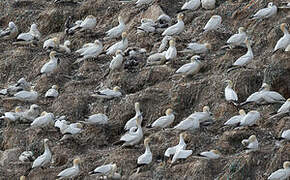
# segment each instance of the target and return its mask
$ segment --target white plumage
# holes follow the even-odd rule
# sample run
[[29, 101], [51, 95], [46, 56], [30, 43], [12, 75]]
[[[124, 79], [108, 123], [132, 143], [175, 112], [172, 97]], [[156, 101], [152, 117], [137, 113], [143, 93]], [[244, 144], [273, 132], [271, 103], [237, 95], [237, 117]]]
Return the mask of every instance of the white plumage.
[[244, 66], [248, 64], [252, 61], [254, 56], [253, 55], [252, 49], [250, 44], [249, 43], [247, 39], [246, 38], [245, 43], [247, 47], [247, 49], [248, 49], [246, 54], [238, 58], [233, 64], [233, 66]]
[[227, 45], [228, 44], [231, 46], [239, 46], [244, 43], [247, 37], [245, 30], [245, 28], [243, 27], [239, 27], [238, 32], [239, 30], [238, 34], [235, 34], [230, 37], [227, 41]]
[[281, 135], [281, 138], [285, 139], [290, 140], [290, 129], [283, 131]]
[[44, 41], [43, 45], [43, 49], [49, 49], [58, 48], [59, 47], [59, 43], [60, 43], [58, 38], [56, 37], [48, 39], [45, 41]]
[[50, 163], [52, 156], [51, 152], [47, 143], [48, 143], [49, 140], [48, 139], [44, 139], [44, 146], [45, 150], [44, 153], [35, 159], [32, 165], [32, 169], [35, 168], [39, 167], [43, 167], [49, 163]]
[[64, 170], [60, 172], [57, 176], [59, 180], [61, 179], [68, 178], [72, 178], [76, 177], [79, 173], [80, 171], [79, 167], [80, 159], [76, 158], [78, 159], [74, 159], [73, 164], [73, 166]]
[[174, 60], [177, 56], [177, 51], [175, 46], [176, 46], [175, 42], [174, 40], [170, 40], [169, 43], [169, 47], [166, 52], [165, 55], [166, 60]]
[[95, 17], [91, 15], [90, 15], [86, 17], [84, 21], [82, 21], [79, 27], [81, 28], [81, 31], [87, 30], [91, 30], [95, 28], [96, 26], [96, 17]]
[[174, 163], [176, 160], [181, 159], [185, 159], [191, 155], [193, 151], [191, 150], [186, 150], [179, 148], [176, 150], [176, 152], [173, 157], [171, 163]]
[[26, 151], [22, 152], [18, 159], [22, 162], [29, 162], [34, 160], [36, 158], [32, 155], [34, 155], [32, 151]]
[[229, 119], [229, 120], [224, 123], [224, 125], [235, 125], [240, 123], [242, 118], [246, 115], [245, 111], [242, 109], [240, 110], [239, 111], [239, 115], [234, 116]]
[[[38, 93], [32, 89], [30, 91], [26, 91], [24, 90], [19, 92], [13, 95], [15, 96], [11, 98], [13, 99], [16, 99], [22, 101], [32, 102], [36, 101], [38, 97]], [[8, 97], [7, 99], [9, 99]]]
[[51, 125], [52, 127], [54, 124], [54, 117], [53, 113], [49, 113], [43, 112], [40, 117], [36, 118], [30, 125], [32, 126], [30, 127], [36, 128], [34, 127], [39, 127], [43, 128]]
[[164, 36], [170, 36], [177, 35], [183, 32], [184, 28], [184, 24], [183, 19], [184, 15], [182, 14], [178, 14], [178, 17], [177, 15], [178, 22], [175, 24], [167, 28], [162, 34]]
[[221, 16], [217, 15], [213, 15], [209, 20], [203, 29], [204, 31], [217, 30], [221, 25], [222, 20]]
[[168, 44], [168, 42], [173, 38], [170, 36], [164, 36], [164, 38], [163, 38], [159, 47], [158, 52], [159, 53], [163, 52], [166, 48]]
[[139, 7], [143, 5], [147, 5], [151, 3], [152, 2], [154, 1], [152, 0], [137, 0], [136, 5], [138, 7]]
[[192, 130], [199, 129], [200, 125], [199, 120], [193, 116], [189, 115], [191, 116], [189, 116], [174, 127], [173, 129], [182, 130]]
[[90, 58], [95, 58], [99, 56], [103, 50], [103, 46], [102, 42], [98, 41], [100, 40], [95, 40], [93, 45], [90, 45], [86, 47], [87, 48], [83, 49], [83, 52], [82, 50], [80, 55], [82, 57], [78, 59], [73, 63], [75, 64]]
[[283, 164], [283, 169], [279, 169], [271, 174], [268, 178], [268, 180], [286, 180], [289, 176], [290, 178], [290, 163], [289, 161], [285, 161]]
[[41, 70], [40, 71], [41, 74], [46, 74], [48, 75], [52, 73], [57, 68], [58, 62], [58, 58], [54, 57], [56, 56], [56, 52], [55, 51], [51, 51], [49, 57], [50, 55], [50, 60], [42, 66]]
[[146, 165], [151, 163], [152, 161], [152, 155], [149, 145], [150, 140], [147, 137], [144, 141], [145, 151], [143, 155], [142, 153], [142, 155], [138, 157], [137, 162], [138, 165]]
[[59, 50], [60, 52], [64, 52], [68, 54], [72, 53], [71, 52], [70, 48], [69, 47], [71, 44], [72, 43], [68, 40], [66, 40], [63, 45], [61, 43], [59, 46]]
[[232, 102], [233, 100], [233, 102], [238, 101], [238, 97], [236, 93], [232, 88], [233, 88], [233, 82], [230, 80], [225, 81], [228, 83], [228, 84], [225, 89], [225, 97], [226, 101]]
[[135, 131], [131, 131], [132, 128], [136, 128], [134, 127], [132, 127], [129, 132], [128, 132], [120, 138], [120, 141], [122, 141], [125, 143], [121, 146], [132, 146], [139, 143], [143, 137], [143, 131], [141, 125], [141, 121], [140, 117], [137, 117], [136, 122], [137, 130]]
[[147, 59], [147, 65], [152, 65], [165, 63], [166, 59], [165, 57], [166, 51], [165, 51], [161, 53], [157, 53], [150, 55]]
[[19, 120], [23, 113], [22, 110], [23, 109], [19, 106], [17, 106], [14, 111], [15, 112], [6, 112], [5, 111], [4, 116], [0, 117], [0, 119], [8, 120], [11, 121], [15, 121]]
[[118, 38], [125, 30], [126, 26], [122, 17], [120, 16], [118, 17], [119, 25], [113, 28], [106, 32], [106, 38], [110, 38], [108, 39], [114, 38]]
[[121, 50], [117, 50], [115, 55], [111, 61], [109, 67], [111, 70], [116, 70], [121, 68], [122, 67], [123, 59], [123, 54]]
[[201, 0], [202, 8], [206, 9], [207, 10], [214, 9], [215, 7], [216, 0]]
[[99, 113], [97, 114], [95, 114], [90, 116], [86, 119], [85, 119], [84, 123], [88, 124], [97, 125], [101, 125], [108, 124], [108, 118], [105, 114]]
[[137, 33], [145, 32], [148, 33], [155, 32], [156, 23], [152, 20], [150, 19], [142, 18], [141, 21], [141, 26], [137, 27]]
[[255, 124], [258, 119], [259, 121], [260, 117], [260, 113], [257, 111], [251, 111], [249, 112], [241, 119], [240, 126], [251, 126]]
[[140, 110], [140, 104], [141, 103], [137, 102], [135, 104], [135, 116], [129, 120], [127, 122], [124, 127], [125, 130], [129, 130], [133, 127], [136, 127], [136, 121], [137, 117], [139, 117], [141, 121], [142, 124], [143, 117], [142, 114]]
[[92, 94], [92, 97], [95, 97], [107, 99], [111, 99], [116, 98], [121, 96], [123, 94], [120, 91], [120, 87], [117, 86], [112, 89], [114, 90], [110, 89], [107, 89], [109, 88], [102, 90], [98, 91], [94, 94]]
[[167, 109], [166, 112], [166, 116], [163, 116], [159, 118], [152, 123], [152, 127], [165, 128], [171, 125], [173, 122], [175, 118], [174, 113], [173, 115], [173, 110], [171, 109]]
[[39, 40], [41, 36], [40, 32], [38, 31], [37, 26], [36, 24], [32, 24], [30, 28], [30, 31], [26, 33], [22, 33], [18, 35], [17, 40], [28, 41], [34, 40], [35, 39]]
[[200, 44], [202, 43], [190, 43], [186, 46], [188, 47], [183, 51], [186, 52], [190, 52], [195, 54], [199, 54], [209, 52], [207, 51], [211, 49], [211, 45], [208, 43]]
[[184, 65], [179, 68], [176, 72], [177, 74], [181, 74], [184, 75], [184, 76], [197, 74], [201, 68], [202, 64], [200, 61], [200, 56], [196, 55], [191, 58], [191, 63], [184, 64]]
[[16, 37], [18, 34], [18, 29], [16, 25], [15, 26], [14, 22], [9, 22], [8, 26], [5, 30], [1, 31], [0, 29], [0, 37], [3, 37], [5, 39], [12, 39], [16, 38]]
[[24, 111], [21, 116], [22, 120], [28, 120], [30, 122], [34, 121], [33, 120], [39, 116], [40, 112], [40, 107], [36, 104], [32, 104], [29, 109]]
[[117, 168], [116, 164], [105, 164], [107, 165], [103, 165], [98, 167], [94, 169], [95, 170], [89, 173], [90, 174], [105, 175], [112, 175], [116, 172]]
[[217, 159], [221, 156], [219, 151], [215, 150], [210, 150], [212, 151], [205, 151], [200, 153], [200, 155], [208, 159]]
[[243, 141], [241, 143], [248, 148], [247, 152], [255, 151], [258, 150], [259, 146], [259, 144], [255, 135], [251, 135], [248, 139], [241, 140]]
[[190, 0], [186, 2], [185, 2], [181, 9], [182, 10], [194, 10], [198, 9], [201, 3], [200, 0]]
[[265, 8], [261, 9], [252, 16], [253, 19], [263, 19], [271, 17], [276, 15], [277, 13], [277, 6], [272, 3], [274, 2], [269, 2], [267, 8]]
[[282, 23], [280, 27], [283, 33], [284, 33], [283, 37], [280, 38], [277, 42], [274, 48], [274, 52], [280, 49], [284, 49], [283, 50], [287, 48], [287, 47], [290, 43], [290, 35], [287, 29], [286, 28], [286, 23]]
[[186, 134], [184, 133], [182, 133], [178, 136], [180, 137], [179, 142], [176, 146], [170, 147], [166, 149], [168, 150], [166, 150], [164, 155], [167, 157], [171, 157], [170, 156], [175, 154], [176, 153], [178, 149], [184, 149], [182, 150], [186, 149], [186, 145], [187, 146], [184, 140], [184, 139], [186, 136]]
[[58, 97], [59, 93], [58, 92], [58, 86], [56, 85], [54, 85], [50, 88], [52, 89], [50, 89], [45, 93], [45, 97], [48, 98], [54, 98]]
[[115, 54], [117, 50], [125, 51], [127, 49], [128, 45], [127, 33], [125, 32], [123, 32], [122, 35], [122, 40], [116, 43], [110, 47], [106, 50], [106, 54], [109, 55]]
[[280, 113], [286, 113], [290, 112], [290, 98], [288, 98], [286, 102], [281, 106], [277, 112]]

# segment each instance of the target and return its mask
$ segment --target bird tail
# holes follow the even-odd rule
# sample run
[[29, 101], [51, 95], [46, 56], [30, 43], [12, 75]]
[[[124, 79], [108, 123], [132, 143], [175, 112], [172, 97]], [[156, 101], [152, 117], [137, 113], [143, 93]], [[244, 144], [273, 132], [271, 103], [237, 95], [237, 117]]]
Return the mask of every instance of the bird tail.
[[187, 9], [183, 9], [178, 11], [177, 12], [177, 13], [181, 13], [189, 10]]

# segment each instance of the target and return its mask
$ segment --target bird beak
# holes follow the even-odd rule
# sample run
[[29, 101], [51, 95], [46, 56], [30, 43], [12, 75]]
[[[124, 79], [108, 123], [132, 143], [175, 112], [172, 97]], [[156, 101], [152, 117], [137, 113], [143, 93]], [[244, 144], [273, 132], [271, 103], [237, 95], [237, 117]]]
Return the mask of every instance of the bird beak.
[[258, 90], [261, 91], [265, 88], [263, 87], [262, 87]]

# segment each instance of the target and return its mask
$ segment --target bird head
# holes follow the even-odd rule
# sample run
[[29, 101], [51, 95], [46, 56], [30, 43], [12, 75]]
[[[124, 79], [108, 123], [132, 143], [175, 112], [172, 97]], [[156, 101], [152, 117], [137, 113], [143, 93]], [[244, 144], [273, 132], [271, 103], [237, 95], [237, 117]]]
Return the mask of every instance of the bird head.
[[149, 146], [148, 145], [150, 141], [150, 138], [145, 138], [144, 143], [145, 146]]
[[245, 32], [245, 28], [243, 27], [239, 27], [238, 31], [240, 32], [238, 33], [242, 33]]
[[53, 84], [52, 89], [58, 90], [60, 88], [56, 85], [54, 85]]
[[38, 27], [34, 22], [31, 26], [31, 30], [37, 30], [37, 26]]
[[191, 57], [191, 62], [196, 62], [194, 61], [200, 62], [201, 58], [199, 55], [195, 55]]
[[177, 19], [179, 20], [183, 20], [184, 16], [184, 15], [185, 14], [181, 13], [177, 15]]
[[47, 138], [42, 141], [46, 144], [49, 142], [49, 138], [48, 140]]
[[115, 53], [116, 56], [120, 54], [121, 55], [123, 56], [124, 55], [122, 51], [123, 50], [117, 50]]
[[20, 180], [26, 180], [26, 176], [22, 176], [21, 175]]
[[80, 123], [76, 123], [76, 127], [80, 129], [84, 128], [82, 127], [84, 126]]
[[246, 115], [246, 111], [245, 113], [244, 109], [240, 109], [239, 112], [240, 115]]
[[57, 54], [57, 52], [55, 51], [51, 51], [49, 56], [51, 57], [49, 58], [55, 58], [55, 57]]
[[256, 136], [254, 135], [252, 135], [248, 138], [249, 142], [253, 142], [257, 140]]
[[226, 80], [225, 82], [231, 87], [233, 87], [233, 82], [230, 80]]
[[286, 23], [282, 23], [280, 26], [280, 29], [284, 32], [286, 28]]
[[128, 33], [124, 32], [122, 34], [122, 39], [123, 39], [127, 38], [127, 34]]
[[263, 83], [260, 89], [259, 90], [259, 91], [264, 90], [265, 90], [269, 91], [270, 89], [270, 85], [266, 83]]
[[290, 98], [288, 98], [287, 101], [290, 102]]
[[188, 134], [186, 132], [184, 132], [180, 134], [180, 138], [184, 138], [182, 139], [186, 141], [188, 136]]
[[71, 44], [70, 40], [66, 40], [64, 43], [65, 46], [70, 46]]
[[212, 45], [208, 43], [205, 43], [205, 47], [208, 49], [212, 49]]
[[139, 102], [135, 102], [135, 107], [136, 109], [140, 109], [140, 103]]
[[210, 151], [216, 154], [221, 155], [220, 151], [218, 150], [212, 150]]
[[113, 91], [119, 92], [121, 89], [119, 86], [115, 86], [113, 89]]
[[86, 18], [92, 19], [96, 18], [92, 15], [88, 15]]
[[41, 108], [36, 104], [32, 104], [34, 105], [31, 105], [30, 109], [35, 110], [37, 110]]
[[53, 42], [58, 45], [59, 43], [60, 45], [60, 41], [58, 37], [54, 37], [53, 39], [52, 37]]
[[168, 109], [167, 109], [165, 113], [166, 115], [170, 115], [173, 114], [173, 110], [170, 108]]
[[15, 28], [17, 26], [13, 23], [15, 22], [9, 22], [8, 27], [11, 29]]
[[273, 2], [269, 2], [267, 7], [272, 7], [274, 5]]
[[47, 112], [45, 111], [43, 111], [40, 116], [43, 116], [47, 114]]
[[73, 160], [73, 164], [76, 165], [80, 164], [80, 158], [76, 158]]
[[21, 106], [17, 106], [15, 109], [16, 114], [17, 113], [22, 112], [22, 107]]
[[169, 45], [174, 47], [175, 45], [176, 44], [174, 39], [172, 39], [169, 41]]
[[285, 161], [283, 164], [283, 168], [286, 169], [290, 168], [290, 161]]
[[210, 110], [209, 106], [204, 106], [203, 108], [203, 112], [209, 112]]

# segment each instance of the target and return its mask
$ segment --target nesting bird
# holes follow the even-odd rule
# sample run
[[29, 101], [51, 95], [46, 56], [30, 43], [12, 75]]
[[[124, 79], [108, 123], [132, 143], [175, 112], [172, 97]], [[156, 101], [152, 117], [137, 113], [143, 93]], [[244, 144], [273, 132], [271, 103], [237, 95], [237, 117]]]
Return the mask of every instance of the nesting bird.
[[212, 113], [211, 114], [209, 106], [204, 106], [203, 108], [203, 112], [195, 112], [188, 117], [188, 119], [197, 119], [195, 120], [199, 121], [200, 124], [211, 124], [213, 120]]
[[280, 26], [280, 28], [284, 34], [277, 42], [274, 48], [273, 52], [275, 52], [280, 49], [284, 50], [284, 49], [288, 48], [287, 47], [290, 43], [290, 35], [287, 29], [286, 28], [286, 23], [282, 23]]
[[248, 112], [244, 117], [243, 116], [239, 124], [239, 126], [252, 126], [257, 123], [255, 122], [260, 119], [260, 113], [257, 111], [251, 110], [253, 111]]
[[139, 167], [143, 165], [147, 165], [151, 163], [152, 161], [152, 153], [149, 146], [150, 139], [148, 138], [147, 137], [144, 141], [145, 151], [143, 155], [142, 153], [142, 155], [138, 157], [137, 162], [137, 167]]
[[201, 0], [202, 8], [206, 9], [207, 10], [214, 9], [215, 7], [216, 0]]
[[109, 68], [112, 70], [117, 70], [121, 68], [123, 63], [123, 59], [124, 59], [123, 57], [124, 55], [122, 51], [121, 50], [117, 50], [114, 57], [113, 58], [110, 63]]
[[89, 15], [84, 19], [86, 20], [83, 20], [79, 26], [80, 30], [80, 31], [93, 30], [96, 26], [96, 17], [92, 16], [94, 15]]
[[180, 122], [180, 123], [173, 127], [173, 129], [180, 130], [195, 130], [200, 128], [200, 124], [199, 119], [194, 116], [191, 115], [189, 116], [185, 119]]
[[173, 39], [172, 38], [171, 36], [164, 36], [164, 38], [162, 40], [160, 45], [158, 49], [158, 53], [159, 53], [163, 52], [166, 48], [168, 44], [169, 41]]
[[28, 110], [23, 111], [22, 116], [21, 114], [21, 119], [24, 120], [28, 120], [30, 122], [34, 121], [33, 120], [39, 116], [40, 112], [40, 107], [36, 104], [32, 104]]
[[63, 43], [65, 44], [60, 44], [59, 47], [58, 51], [59, 50], [61, 52], [63, 52], [69, 54], [71, 53], [71, 51], [69, 47], [71, 44], [72, 43], [68, 40], [67, 40]]
[[151, 127], [156, 128], [156, 127], [159, 128], [165, 128], [171, 125], [173, 122], [175, 118], [174, 113], [173, 115], [173, 110], [169, 108], [170, 109], [167, 109], [165, 114], [167, 115], [165, 116], [163, 116], [159, 118], [152, 123]]
[[118, 19], [119, 25], [113, 28], [106, 32], [106, 36], [105, 39], [108, 39], [117, 38], [122, 35], [122, 34], [125, 30], [126, 26], [124, 21], [122, 17], [123, 16], [118, 16]]
[[156, 29], [154, 28], [158, 25], [151, 19], [142, 18], [141, 21], [141, 26], [137, 27], [137, 33], [145, 32], [146, 33], [151, 33], [155, 32]]
[[48, 40], [44, 41], [43, 45], [43, 49], [55, 49], [59, 48], [59, 43], [60, 45], [59, 38], [55, 37], [54, 38], [46, 39]]
[[137, 8], [138, 7], [139, 7], [143, 5], [148, 5], [152, 2], [154, 1], [152, 0], [137, 0], [136, 4], [135, 2]]
[[224, 125], [235, 125], [240, 123], [242, 118], [246, 115], [246, 112], [242, 109], [240, 110], [239, 111], [239, 115], [234, 116], [229, 119], [229, 120], [224, 123]]
[[121, 50], [124, 51], [126, 50], [128, 46], [128, 41], [127, 34], [128, 33], [124, 32], [122, 34], [122, 40], [116, 43], [107, 49], [106, 52], [107, 55], [111, 55], [115, 54], [117, 50]]
[[225, 97], [226, 101], [231, 102], [235, 104], [237, 103], [238, 99], [238, 97], [236, 93], [233, 89], [233, 82], [230, 80], [228, 80], [226, 81], [227, 85], [224, 92], [225, 92]]
[[247, 53], [244, 55], [240, 57], [234, 62], [232, 66], [245, 66], [250, 63], [253, 59], [254, 56], [253, 55], [252, 49], [250, 44], [248, 40], [247, 39], [246, 37], [245, 43], [247, 47]]
[[290, 161], [285, 161], [283, 164], [283, 169], [279, 169], [271, 174], [268, 178], [268, 180], [286, 180], [289, 176], [290, 178]]
[[[77, 59], [73, 64], [75, 64], [90, 58], [95, 58], [99, 56], [103, 50], [103, 45], [101, 41], [97, 40], [95, 40], [94, 43], [88, 46], [87, 45], [83, 51], [81, 51], [80, 56], [82, 58]], [[80, 52], [79, 50], [78, 52]]]
[[183, 52], [189, 52], [195, 54], [200, 54], [208, 52], [212, 47], [211, 44], [207, 43], [202, 43], [204, 44], [198, 43], [194, 42], [196, 43], [190, 43], [188, 44], [186, 49], [183, 50]]
[[110, 163], [112, 164], [108, 164], [100, 166], [94, 169], [95, 170], [88, 173], [91, 175], [100, 175], [113, 176], [117, 169], [117, 165], [114, 163], [115, 164]]
[[95, 125], [101, 125], [108, 124], [108, 121], [109, 119], [105, 114], [99, 113], [98, 114], [94, 114], [85, 119], [84, 123], [86, 124]]
[[153, 65], [164, 64], [166, 61], [166, 56], [165, 58], [166, 52], [166, 51], [161, 52], [163, 53], [157, 53], [150, 55], [147, 59], [147, 65]]
[[136, 119], [136, 124], [137, 130], [133, 132], [134, 131], [131, 131], [132, 128], [136, 129], [134, 128], [136, 127], [133, 127], [131, 128], [129, 132], [128, 132], [120, 138], [120, 142], [123, 142], [123, 145], [121, 146], [131, 146], [135, 145], [139, 143], [143, 137], [143, 131], [141, 125], [141, 118], [138, 116]]
[[14, 22], [9, 22], [8, 26], [5, 30], [1, 31], [0, 30], [0, 35], [1, 39], [3, 37], [5, 39], [13, 39], [17, 37], [18, 33], [18, 29]]
[[1, 119], [7, 120], [10, 121], [15, 121], [19, 120], [23, 113], [22, 108], [20, 106], [16, 106], [18, 107], [15, 107], [14, 112], [5, 112], [3, 117], [2, 115], [0, 118]]
[[269, 18], [276, 15], [277, 13], [277, 6], [272, 3], [274, 2], [269, 2], [267, 6], [267, 8], [260, 9], [260, 10], [250, 17], [253, 19], [264, 19]]
[[23, 152], [22, 152], [18, 159], [22, 162], [33, 162], [34, 158], [35, 159], [34, 155], [32, 151], [25, 151]]
[[217, 159], [221, 157], [221, 153], [217, 150], [211, 150], [209, 151], [205, 151], [200, 153], [199, 155], [208, 159]]
[[36, 118], [30, 125], [32, 125], [30, 126], [34, 128], [38, 127], [43, 128], [51, 125], [52, 127], [54, 124], [54, 117], [53, 113], [48, 113], [44, 111], [45, 112], [42, 112], [40, 117]]
[[59, 180], [67, 178], [73, 178], [77, 176], [79, 174], [80, 170], [79, 168], [80, 160], [81, 159], [77, 158], [73, 160], [73, 166], [64, 170], [60, 172], [57, 176], [58, 179], [56, 180]]
[[212, 30], [217, 30], [221, 25], [222, 20], [221, 16], [217, 15], [213, 15], [209, 20], [203, 29], [205, 32]]
[[125, 130], [129, 130], [133, 127], [136, 127], [136, 121], [137, 117], [139, 117], [141, 121], [142, 124], [143, 117], [142, 114], [140, 110], [140, 104], [141, 103], [137, 102], [135, 104], [135, 116], [126, 122], [125, 126], [124, 127]]
[[167, 28], [162, 34], [164, 36], [172, 36], [177, 35], [183, 32], [185, 27], [184, 24], [183, 20], [184, 14], [180, 13], [182, 14], [178, 14], [177, 18], [178, 22], [175, 24]]
[[30, 91], [23, 90], [18, 92], [14, 94], [14, 97], [8, 98], [4, 98], [7, 100], [17, 100], [25, 102], [32, 102], [36, 101], [38, 97], [38, 94], [35, 90], [34, 92], [34, 87], [31, 87]]
[[54, 98], [58, 97], [59, 94], [58, 89], [59, 89], [57, 85], [54, 85], [50, 88], [52, 89], [50, 89], [45, 93], [45, 97], [48, 98]]
[[39, 40], [41, 36], [41, 35], [38, 29], [37, 30], [37, 26], [36, 24], [32, 24], [30, 28], [30, 31], [26, 33], [22, 33], [18, 35], [17, 40], [20, 41], [26, 41]]
[[110, 89], [107, 89], [109, 88], [102, 90], [98, 91], [94, 94], [90, 95], [93, 97], [96, 97], [106, 99], [111, 99], [119, 97], [123, 94], [120, 92], [121, 88], [117, 86], [116, 85], [113, 89], [114, 90]]
[[169, 47], [166, 52], [165, 55], [166, 60], [170, 61], [174, 61], [177, 56], [176, 44], [175, 39], [174, 41], [173, 39], [169, 41]]
[[283, 139], [290, 140], [290, 129], [283, 131], [280, 138], [278, 139]]
[[181, 8], [181, 10], [197, 10], [200, 6], [201, 3], [200, 0], [190, 0], [186, 2], [185, 2]]
[[230, 46], [230, 48], [237, 46], [241, 46], [245, 41], [247, 37], [246, 31], [244, 27], [239, 27], [238, 32], [238, 34], [235, 34], [230, 37], [227, 41], [226, 43]]
[[40, 69], [40, 74], [38, 75], [46, 74], [44, 75], [49, 75], [53, 73], [56, 69], [59, 63], [59, 59], [56, 57], [57, 53], [56, 51], [51, 51], [49, 56], [50, 58], [50, 60], [42, 66], [41, 71]]
[[248, 139], [243, 139], [241, 143], [245, 146], [246, 146], [248, 150], [245, 152], [250, 152], [258, 150], [259, 146], [259, 144], [255, 135], [251, 135]]
[[200, 70], [202, 66], [202, 64], [200, 60], [201, 60], [200, 56], [196, 55], [191, 58], [191, 63], [184, 64], [184, 65], [179, 68], [176, 72], [176, 74], [182, 74], [182, 76], [187, 77], [185, 76], [197, 74]]

